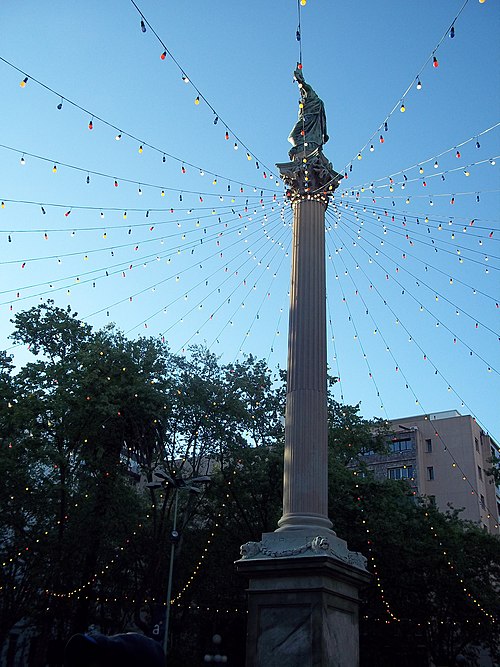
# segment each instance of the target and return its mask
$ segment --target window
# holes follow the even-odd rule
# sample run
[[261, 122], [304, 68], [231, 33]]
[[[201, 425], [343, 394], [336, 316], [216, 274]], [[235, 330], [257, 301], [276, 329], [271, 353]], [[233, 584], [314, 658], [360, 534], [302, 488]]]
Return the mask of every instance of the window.
[[388, 478], [394, 480], [408, 479], [412, 479], [414, 475], [413, 467], [398, 467], [396, 468], [392, 468], [388, 469]]
[[406, 436], [401, 438], [396, 437], [398, 436], [393, 436], [388, 443], [389, 449], [392, 453], [405, 451], [413, 449], [413, 443], [410, 437]]
[[434, 470], [433, 466], [429, 466], [428, 468], [427, 466], [427, 480], [430, 480], [428, 481], [434, 480]]
[[475, 448], [478, 453], [479, 451], [479, 441], [477, 437], [474, 438], [475, 442]]
[[426, 452], [428, 453], [432, 452], [432, 441], [429, 437], [429, 439], [425, 439], [425, 444]]
[[481, 506], [484, 510], [485, 508], [485, 499], [483, 495], [481, 493], [480, 495], [480, 500]]
[[477, 467], [478, 471], [478, 475], [480, 480], [483, 480], [483, 476], [481, 467], [478, 465]]

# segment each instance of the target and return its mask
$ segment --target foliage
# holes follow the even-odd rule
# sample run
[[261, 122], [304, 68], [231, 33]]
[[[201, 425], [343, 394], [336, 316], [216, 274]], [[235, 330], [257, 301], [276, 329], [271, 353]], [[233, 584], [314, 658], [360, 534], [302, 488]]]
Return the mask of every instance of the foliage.
[[[181, 539], [175, 547], [171, 665], [201, 662], [215, 630], [224, 636], [226, 651], [234, 663], [243, 662], [245, 585], [233, 569], [240, 545], [274, 529], [281, 514], [285, 374], [272, 375], [265, 362], [250, 355], [242, 361], [223, 366], [215, 355], [203, 347], [191, 347], [187, 356], [173, 355], [166, 344], [147, 338], [129, 340], [112, 326], [95, 332], [68, 309], [59, 309], [50, 302], [15, 316], [13, 340], [29, 346], [35, 358], [16, 372], [8, 355], [0, 354], [0, 520], [1, 557], [0, 646], [16, 623], [28, 621], [39, 635], [39, 652], [42, 656], [49, 639], [62, 639], [95, 623], [106, 633], [138, 628], [150, 633], [166, 597], [175, 493], [161, 475], [189, 477], [209, 474], [212, 482], [198, 494], [178, 491], [177, 527]], [[495, 654], [499, 636], [488, 615], [498, 612], [496, 588], [500, 575], [498, 540], [459, 518], [456, 513], [442, 515], [434, 508], [417, 502], [404, 483], [371, 479], [362, 458], [365, 450], [384, 452], [384, 423], [362, 419], [358, 406], [341, 406], [329, 396], [329, 508], [335, 530], [353, 549], [369, 556], [369, 569], [377, 575], [365, 593], [361, 613], [361, 663], [371, 667], [398, 665], [450, 664], [461, 653], [473, 661], [474, 646], [482, 643]]]

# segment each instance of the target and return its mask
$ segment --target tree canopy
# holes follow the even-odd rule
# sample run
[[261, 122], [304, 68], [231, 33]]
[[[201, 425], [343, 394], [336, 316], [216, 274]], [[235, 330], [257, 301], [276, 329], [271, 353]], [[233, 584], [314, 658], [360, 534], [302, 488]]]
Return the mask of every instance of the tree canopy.
[[[150, 338], [128, 339], [112, 325], [96, 332], [78, 319], [77, 314], [48, 302], [13, 317], [13, 340], [28, 347], [35, 358], [17, 370], [6, 353], [0, 354], [0, 522], [1, 554], [0, 643], [4, 651], [13, 628], [29, 628], [40, 657], [75, 633], [96, 624], [104, 633], [138, 628], [150, 635], [164, 612], [175, 492], [163, 477], [211, 476], [200, 495], [179, 491], [179, 541], [176, 545], [172, 613], [172, 664], [196, 663], [204, 653], [215, 630], [224, 637], [225, 649], [236, 664], [241, 658], [245, 625], [245, 584], [233, 569], [240, 545], [274, 529], [281, 514], [284, 394], [284, 373], [270, 371], [265, 362], [250, 355], [241, 361], [225, 365], [204, 346], [192, 346], [186, 356], [173, 354], [167, 344]], [[358, 406], [341, 405], [329, 398], [329, 507], [335, 530], [355, 550], [366, 554], [374, 581], [364, 594], [361, 612], [361, 652], [363, 665], [427, 665], [429, 657], [437, 664], [451, 664], [460, 653], [473, 661], [475, 647], [483, 645], [496, 655], [498, 644], [496, 587], [500, 577], [498, 540], [451, 512], [446, 515], [413, 497], [404, 482], [377, 481], [364, 469], [362, 453], [365, 449], [383, 448], [384, 423], [362, 419]], [[46, 664], [34, 656], [29, 664]]]

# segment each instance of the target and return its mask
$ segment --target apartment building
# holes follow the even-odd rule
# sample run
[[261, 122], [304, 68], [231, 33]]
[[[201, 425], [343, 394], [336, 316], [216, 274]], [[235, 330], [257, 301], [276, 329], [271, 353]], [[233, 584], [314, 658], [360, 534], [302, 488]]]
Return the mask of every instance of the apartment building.
[[500, 457], [500, 448], [491, 437], [482, 430], [470, 415], [462, 415], [455, 410], [431, 414], [400, 418], [390, 422], [390, 434], [387, 441], [389, 451], [386, 455], [367, 451], [364, 459], [377, 478], [406, 479], [416, 495], [425, 496], [442, 511], [463, 508], [462, 518], [476, 522], [492, 534], [499, 534], [500, 487], [496, 486], [493, 477], [486, 472], [492, 467], [492, 456]]

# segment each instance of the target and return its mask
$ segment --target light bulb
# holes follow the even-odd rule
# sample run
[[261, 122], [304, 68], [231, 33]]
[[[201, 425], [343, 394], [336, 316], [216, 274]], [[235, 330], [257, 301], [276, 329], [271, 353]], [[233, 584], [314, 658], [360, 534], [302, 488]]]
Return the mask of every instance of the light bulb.
[[385, 141], [384, 137], [382, 136], [384, 135], [380, 135], [379, 140], [382, 145]]
[[370, 152], [374, 152], [374, 148], [373, 144], [371, 145], [370, 146]]
[[127, 214], [126, 210], [123, 214], [123, 219], [126, 219], [127, 218]]
[[404, 113], [406, 109], [404, 103], [405, 102], [402, 102], [400, 107], [400, 111], [403, 113]]
[[251, 154], [247, 152], [246, 157], [247, 155], [247, 160], [251, 161], [252, 159], [252, 158]]
[[144, 146], [140, 145], [138, 151], [141, 155], [143, 152], [143, 147]]
[[28, 82], [28, 77], [26, 77], [19, 83], [21, 84], [19, 84], [21, 88], [23, 88], [25, 87], [27, 82]]
[[105, 217], [103, 212], [101, 212], [100, 215], [101, 219], [105, 219], [103, 218]]
[[161, 190], [161, 196], [164, 197], [165, 195], [165, 191], [163, 190]]
[[88, 127], [89, 130], [92, 130], [93, 128], [93, 121], [92, 118], [89, 122]]
[[161, 59], [164, 60], [165, 60], [167, 54], [165, 50], [160, 56]]
[[229, 134], [227, 130], [225, 134], [225, 139], [228, 140], [229, 140]]
[[114, 180], [114, 187], [118, 187], [119, 185], [117, 180]]
[[386, 131], [387, 133], [388, 129], [388, 124], [386, 120], [384, 123], [384, 131]]
[[63, 101], [61, 97], [61, 102], [57, 105], [57, 109], [60, 110], [61, 110], [63, 106]]
[[238, 145], [236, 141], [234, 144], [234, 150], [238, 150]]
[[163, 163], [167, 162], [166, 161], [166, 157], [167, 156], [163, 155], [162, 160]]
[[146, 26], [144, 20], [141, 19], [141, 20], [140, 24], [141, 30], [144, 34], [146, 31]]
[[363, 159], [362, 158], [362, 157], [361, 153], [358, 153], [357, 158], [359, 160]]
[[488, 160], [493, 167], [496, 163], [497, 162], [493, 159]]
[[476, 148], [480, 149], [478, 148], [480, 148], [480, 144], [478, 140], [476, 140]]
[[456, 157], [458, 160], [461, 156], [460, 152], [458, 149], [456, 152]]
[[434, 68], [438, 68], [439, 64], [437, 59], [434, 55], [433, 58], [433, 66]]
[[308, 0], [300, 0], [300, 4], [303, 6], [305, 6], [307, 1]]
[[56, 173], [57, 171], [57, 165], [54, 164], [54, 165], [52, 169], [53, 173]]
[[120, 133], [115, 136], [115, 140], [118, 141], [121, 139], [122, 135]]
[[215, 116], [214, 121], [213, 119], [213, 124], [216, 125], [217, 125], [219, 118], [218, 120], [218, 116]]
[[88, 174], [86, 178], [86, 183], [89, 184], [90, 184], [90, 175]]
[[420, 174], [423, 174], [424, 172], [424, 170], [422, 166], [420, 166], [419, 171]]
[[184, 165], [182, 165], [181, 170], [182, 174], [185, 174], [186, 173], [186, 169], [185, 169]]
[[464, 171], [464, 175], [467, 177], [470, 176], [470, 173], [467, 167]]
[[183, 82], [187, 84], [188, 82], [189, 84], [189, 78], [184, 74], [183, 73], [182, 78]]
[[200, 103], [200, 98], [201, 97], [197, 96], [194, 102], [196, 104], [194, 105], [199, 105]]
[[437, 159], [434, 164], [434, 168], [438, 168], [439, 165]]
[[421, 90], [422, 86], [422, 84], [419, 78], [417, 81], [417, 82], [416, 86], [417, 90]]
[[143, 194], [141, 187], [139, 186], [138, 190], [138, 194], [141, 195]]
[[23, 155], [20, 160], [20, 164], [24, 166], [25, 164], [25, 160], [24, 155]]

